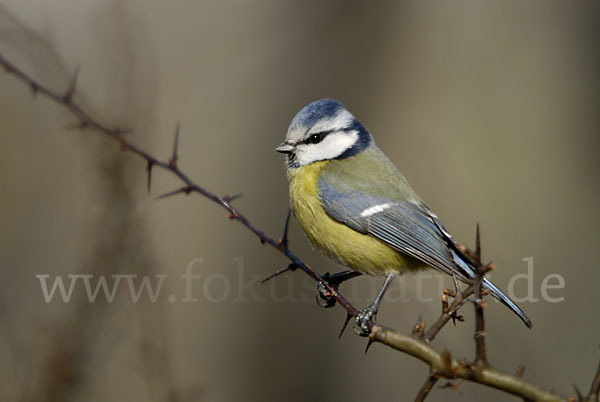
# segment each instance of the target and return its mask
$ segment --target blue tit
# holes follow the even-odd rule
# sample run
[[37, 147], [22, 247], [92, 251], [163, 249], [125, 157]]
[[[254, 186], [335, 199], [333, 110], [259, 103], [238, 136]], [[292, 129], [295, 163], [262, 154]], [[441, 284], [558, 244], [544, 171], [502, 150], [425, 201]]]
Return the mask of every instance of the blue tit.
[[[440, 220], [412, 189], [404, 177], [377, 147], [371, 134], [339, 101], [324, 99], [311, 103], [298, 112], [291, 122], [285, 140], [276, 150], [286, 155], [290, 203], [297, 221], [313, 245], [332, 260], [361, 273], [386, 276], [384, 285], [372, 305], [365, 309], [357, 322], [366, 331], [365, 322], [374, 317], [386, 289], [396, 275], [431, 267], [470, 285], [475, 277], [474, 263], [460, 251]], [[485, 277], [482, 287], [517, 314], [529, 328], [533, 325], [530, 319], [511, 299]]]

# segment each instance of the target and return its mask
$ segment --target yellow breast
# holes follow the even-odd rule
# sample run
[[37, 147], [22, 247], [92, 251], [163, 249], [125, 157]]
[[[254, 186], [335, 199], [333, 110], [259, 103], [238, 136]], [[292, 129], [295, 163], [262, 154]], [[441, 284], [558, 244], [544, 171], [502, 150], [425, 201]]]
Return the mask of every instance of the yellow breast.
[[421, 267], [422, 263], [401, 254], [375, 238], [355, 231], [347, 226], [332, 219], [321, 206], [318, 193], [318, 179], [319, 173], [326, 165], [328, 161], [321, 161], [302, 167], [289, 169], [288, 174], [291, 205], [298, 222], [314, 246], [330, 258], [354, 270], [373, 275], [386, 275], [390, 273]]

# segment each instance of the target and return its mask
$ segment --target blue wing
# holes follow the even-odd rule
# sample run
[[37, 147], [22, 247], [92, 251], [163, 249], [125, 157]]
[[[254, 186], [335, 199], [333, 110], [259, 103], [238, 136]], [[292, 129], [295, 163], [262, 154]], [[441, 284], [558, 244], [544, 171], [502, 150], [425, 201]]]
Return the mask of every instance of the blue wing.
[[401, 201], [383, 197], [370, 196], [357, 191], [353, 191], [330, 184], [327, 180], [320, 178], [319, 183], [319, 189], [322, 205], [326, 212], [335, 220], [345, 224], [358, 232], [371, 235], [397, 250], [439, 270], [450, 275], [455, 275], [462, 280], [467, 282], [474, 277], [474, 271], [463, 259], [469, 259], [457, 250], [453, 241], [437, 217], [421, 202], [409, 200]]
[[[318, 185], [322, 206], [331, 217], [357, 231], [374, 237], [396, 250], [417, 259], [430, 266], [451, 276], [455, 276], [463, 282], [470, 283], [475, 276], [474, 263], [458, 249], [452, 238], [439, 219], [422, 201], [415, 197], [403, 200], [382, 196], [373, 196], [351, 189], [349, 185], [343, 181], [335, 181], [334, 185], [325, 176], [321, 176]], [[507, 296], [488, 280], [484, 278], [483, 287], [512, 310], [531, 328], [532, 323], [522, 310]]]

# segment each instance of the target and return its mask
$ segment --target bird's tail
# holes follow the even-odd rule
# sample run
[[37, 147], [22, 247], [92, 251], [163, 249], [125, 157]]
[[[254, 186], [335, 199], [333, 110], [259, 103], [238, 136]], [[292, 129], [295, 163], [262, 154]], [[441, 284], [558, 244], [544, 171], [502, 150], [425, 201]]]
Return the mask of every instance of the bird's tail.
[[488, 291], [493, 297], [500, 301], [509, 308], [520, 317], [523, 322], [530, 328], [533, 326], [531, 321], [520, 307], [490, 281], [484, 277], [482, 287]]
[[[484, 276], [482, 285], [483, 289], [487, 290], [492, 296], [501, 302], [519, 316], [519, 317], [530, 329], [532, 326], [532, 322], [520, 307]], [[451, 250], [454, 260], [459, 268], [463, 268], [460, 272], [461, 275], [470, 278], [471, 281], [475, 278], [476, 273], [475, 272], [474, 263], [465, 255], [457, 249]]]

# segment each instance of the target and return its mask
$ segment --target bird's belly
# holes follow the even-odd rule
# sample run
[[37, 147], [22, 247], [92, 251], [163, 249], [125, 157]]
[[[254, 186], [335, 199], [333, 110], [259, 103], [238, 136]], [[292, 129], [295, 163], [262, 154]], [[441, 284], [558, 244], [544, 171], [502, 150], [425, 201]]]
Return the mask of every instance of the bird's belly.
[[303, 167], [292, 169], [288, 172], [290, 183], [290, 198], [293, 211], [298, 222], [313, 245], [328, 257], [354, 270], [373, 275], [385, 275], [400, 271], [412, 270], [421, 267], [423, 264], [412, 258], [404, 255], [391, 248], [382, 242], [370, 236], [357, 232], [344, 224], [336, 221], [329, 216], [322, 207], [319, 199], [317, 182], [319, 170], [324, 162], [317, 162]]

